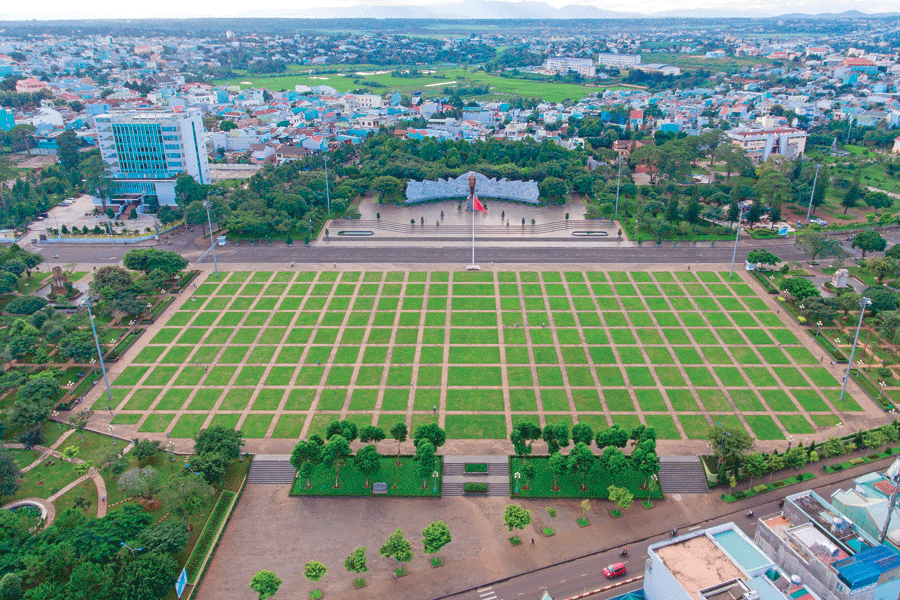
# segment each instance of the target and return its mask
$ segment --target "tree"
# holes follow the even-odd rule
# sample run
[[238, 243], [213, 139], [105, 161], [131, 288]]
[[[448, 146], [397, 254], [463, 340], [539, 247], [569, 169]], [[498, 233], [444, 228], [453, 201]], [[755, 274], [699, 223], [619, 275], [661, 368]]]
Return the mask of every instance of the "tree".
[[533, 443], [537, 440], [541, 439], [542, 435], [542, 431], [538, 424], [530, 421], [519, 421], [513, 426], [513, 431], [519, 433], [522, 443], [526, 445], [526, 452], [522, 455], [531, 455], [533, 451]]
[[839, 438], [833, 437], [827, 440], [823, 444], [822, 450], [826, 458], [832, 458], [845, 452], [844, 443]]
[[857, 233], [850, 245], [853, 248], [859, 248], [862, 252], [862, 257], [865, 258], [866, 252], [879, 252], [884, 250], [886, 246], [886, 240], [877, 232], [870, 230]]
[[388, 539], [380, 549], [379, 554], [387, 558], [395, 558], [398, 562], [398, 568], [402, 567], [402, 564], [411, 561], [414, 554], [410, 542], [404, 538], [402, 529], [398, 528]]
[[699, 201], [696, 197], [692, 197], [688, 202], [687, 206], [686, 215], [686, 220], [692, 224], [696, 224], [700, 220], [700, 216], [702, 207]]
[[22, 600], [24, 596], [22, 581], [21, 577], [15, 573], [7, 573], [0, 580], [0, 600]]
[[407, 440], [408, 428], [404, 422], [398, 422], [395, 426], [391, 428], [389, 432], [392, 437], [397, 443], [397, 459], [396, 464], [400, 466], [400, 454], [401, 444]]
[[845, 215], [849, 209], [857, 206], [864, 194], [860, 184], [861, 168], [857, 168], [853, 181], [841, 200], [841, 204], [844, 208], [843, 214]]
[[221, 484], [227, 473], [228, 461], [221, 454], [215, 453], [207, 453], [200, 455], [195, 455], [190, 460], [190, 469], [185, 469], [188, 473], [192, 472], [201, 476], [208, 484], [215, 485]]
[[610, 500], [613, 501], [619, 510], [624, 510], [631, 506], [635, 496], [625, 488], [612, 485], [608, 486], [608, 495]]
[[56, 138], [57, 146], [57, 157], [60, 164], [65, 171], [70, 171], [78, 167], [80, 156], [79, 152], [80, 142], [76, 133], [72, 130], [67, 130]]
[[148, 552], [157, 552], [163, 554], [176, 554], [182, 551], [190, 538], [190, 534], [184, 524], [174, 520], [167, 520], [161, 523], [149, 526], [140, 533], [136, 541]]
[[345, 439], [349, 444], [358, 438], [358, 427], [354, 422], [347, 420], [335, 420], [330, 423], [326, 430], [325, 439], [330, 440], [332, 436], [339, 435]]
[[245, 443], [242, 436], [242, 432], [220, 426], [214, 426], [199, 431], [194, 438], [195, 442], [194, 451], [198, 454], [217, 453], [231, 461], [239, 458], [241, 450]]
[[655, 450], [655, 441], [646, 440], [637, 446], [630, 457], [630, 461], [633, 468], [645, 477], [645, 483], [648, 493], [648, 501], [652, 492], [651, 479], [657, 475], [660, 469], [660, 462]]
[[291, 455], [290, 461], [292, 465], [300, 473], [301, 477], [307, 480], [307, 489], [311, 488], [311, 483], [310, 479], [314, 467], [321, 462], [322, 454], [322, 446], [315, 440], [305, 440], [299, 442], [295, 447]]
[[283, 581], [273, 572], [268, 570], [261, 570], [254, 575], [249, 584], [250, 588], [257, 593], [259, 600], [265, 600], [275, 595]]
[[897, 277], [900, 273], [900, 260], [893, 258], [883, 257], [871, 259], [867, 262], [867, 267], [877, 278], [877, 283], [882, 283], [885, 277]]
[[673, 197], [667, 202], [665, 212], [665, 218], [668, 222], [673, 223], [677, 223], [679, 220], [679, 203], [677, 198]]
[[579, 423], [574, 425], [572, 431], [572, 441], [575, 443], [582, 443], [590, 447], [594, 440], [594, 432], [590, 425], [586, 423]]
[[[820, 298], [805, 298], [803, 312], [809, 321], [816, 323], [831, 320], [837, 317], [837, 310], [832, 302], [828, 302]], [[817, 336], [819, 331], [817, 326]]]
[[416, 449], [416, 453], [414, 458], [418, 463], [418, 475], [423, 478], [423, 484], [422, 489], [427, 488], [427, 478], [432, 474], [436, 460], [435, 455], [435, 448], [428, 440], [422, 440]]
[[364, 488], [368, 488], [370, 478], [380, 471], [381, 463], [381, 457], [375, 446], [370, 444], [365, 446], [357, 452], [354, 458], [354, 465], [359, 471], [365, 475], [365, 479]]
[[377, 445], [377, 443], [385, 439], [386, 436], [384, 430], [379, 427], [371, 425], [367, 425], [360, 429], [359, 436], [360, 441], [364, 443], [371, 443]]
[[806, 231], [798, 234], [795, 240], [795, 246], [810, 257], [810, 261], [815, 261], [817, 257], [821, 256], [823, 258], [839, 257], [843, 255], [843, 251], [840, 244], [837, 240], [817, 231]]
[[33, 427], [41, 423], [50, 415], [61, 392], [58, 382], [51, 371], [43, 371], [30, 377], [28, 381], [18, 390], [13, 408], [11, 420], [14, 424], [28, 428]]
[[742, 461], [742, 467], [744, 471], [750, 478], [750, 483], [747, 489], [751, 488], [754, 480], [765, 474], [767, 467], [765, 458], [760, 452], [752, 452], [744, 457]]
[[19, 488], [21, 480], [21, 472], [12, 454], [4, 449], [0, 449], [0, 497], [13, 495]]
[[604, 450], [600, 458], [600, 462], [601, 468], [615, 478], [624, 473], [628, 468], [628, 459], [621, 449], [612, 446], [608, 446]]
[[516, 529], [522, 529], [531, 523], [531, 515], [530, 511], [517, 504], [506, 505], [504, 512], [504, 522], [510, 532], [514, 531]]
[[336, 489], [340, 487], [339, 480], [339, 469], [344, 460], [351, 454], [349, 443], [343, 436], [336, 434], [329, 439], [327, 444], [323, 448], [322, 456], [323, 460], [331, 463], [336, 475], [334, 487]]
[[805, 466], [808, 460], [808, 455], [805, 449], [800, 446], [795, 446], [786, 451], [783, 456], [784, 456], [785, 466], [796, 468], [798, 471]]
[[144, 465], [157, 453], [161, 451], [161, 442], [157, 440], [141, 440], [135, 439], [133, 443], [132, 453], [138, 461], [140, 465]]
[[327, 572], [327, 567], [318, 561], [311, 561], [305, 564], [304, 576], [314, 583], [320, 580]]
[[558, 477], [564, 475], [568, 472], [569, 466], [568, 460], [558, 450], [549, 457], [549, 469], [553, 472], [554, 476], [552, 489], [555, 491], [559, 491], [558, 480], [557, 482]]
[[186, 268], [188, 264], [187, 260], [174, 252], [165, 251], [155, 248], [130, 249], [123, 257], [123, 264], [129, 269], [148, 273], [158, 269], [167, 275], [171, 275], [180, 271]]
[[116, 595], [124, 600], [142, 600], [162, 598], [169, 593], [170, 588], [178, 573], [177, 565], [173, 556], [156, 553], [141, 553], [134, 559], [125, 563], [116, 580]]
[[123, 492], [131, 496], [140, 496], [146, 499], [150, 499], [159, 489], [162, 478], [154, 467], [149, 466], [132, 469], [127, 471], [121, 475], [118, 481], [118, 488]]
[[627, 444], [630, 437], [629, 431], [622, 429], [617, 423], [602, 431], [598, 431], [596, 437], [596, 443], [599, 450], [609, 446], [620, 448], [624, 448]]
[[349, 572], [361, 573], [368, 571], [367, 564], [367, 560], [365, 554], [367, 549], [364, 545], [356, 548], [350, 555], [345, 558], [344, 565], [345, 569]]
[[[895, 294], [892, 290], [885, 287], [870, 286], [863, 291], [862, 296], [870, 299], [871, 303], [868, 308], [875, 314], [885, 311], [895, 310], [897, 307], [897, 298]], [[860, 308], [858, 302], [856, 308]]]
[[818, 287], [810, 280], [800, 277], [785, 279], [781, 284], [781, 289], [787, 292], [797, 300], [802, 302], [808, 298], [821, 296]]
[[729, 205], [727, 214], [730, 225], [739, 220], [741, 211], [738, 203], [735, 198]]
[[545, 426], [542, 432], [542, 438], [548, 445], [548, 451], [551, 455], [557, 452], [562, 448], [568, 447], [570, 443], [568, 425], [563, 422], [555, 424], [549, 424]]
[[434, 446], [435, 450], [441, 447], [446, 442], [446, 435], [444, 430], [435, 423], [429, 423], [418, 426], [413, 437], [415, 446], [418, 447], [420, 443], [425, 441], [429, 442]]
[[742, 456], [751, 450], [753, 446], [753, 440], [743, 428], [733, 428], [717, 423], [716, 427], [709, 427], [706, 437], [715, 457], [720, 465], [724, 462], [726, 470], [737, 466]]
[[404, 182], [392, 176], [379, 176], [372, 181], [370, 188], [379, 193], [380, 200], [393, 200], [401, 197], [405, 188]]
[[752, 229], [756, 223], [760, 221], [763, 213], [761, 205], [758, 200], [753, 202], [748, 210], [745, 215], [749, 228]]
[[574, 473], [578, 473], [581, 477], [581, 492], [587, 489], [585, 482], [587, 474], [593, 469], [596, 458], [588, 446], [583, 442], [577, 442], [570, 452], [567, 463], [567, 468]]
[[441, 520], [430, 524], [422, 531], [423, 545], [423, 549], [426, 554], [434, 554], [439, 552], [445, 545], [449, 544], [452, 540], [448, 527]]
[[749, 251], [747, 261], [748, 262], [758, 265], [769, 265], [773, 266], [781, 262], [780, 258], [765, 249], [757, 249]]

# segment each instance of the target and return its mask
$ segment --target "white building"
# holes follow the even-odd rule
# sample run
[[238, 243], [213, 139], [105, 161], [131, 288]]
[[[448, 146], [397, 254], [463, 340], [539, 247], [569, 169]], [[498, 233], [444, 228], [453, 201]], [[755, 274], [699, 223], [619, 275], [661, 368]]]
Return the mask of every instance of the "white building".
[[350, 94], [346, 97], [350, 100], [350, 108], [355, 109], [375, 109], [384, 107], [384, 99], [380, 96], [373, 94]]
[[633, 54], [600, 53], [598, 56], [598, 63], [601, 65], [609, 66], [617, 68], [632, 68], [641, 63], [641, 56]]
[[[210, 177], [201, 112], [197, 107], [179, 113], [160, 111], [124, 111], [98, 115], [95, 119], [101, 155], [108, 167], [113, 184], [111, 203], [123, 205], [129, 203], [140, 204], [147, 197], [156, 197], [160, 205], [175, 205], [175, 180], [180, 173], [186, 172], [200, 184], [210, 184]], [[101, 200], [95, 197], [95, 204], [101, 204]]]
[[552, 57], [546, 59], [544, 66], [545, 70], [558, 73], [576, 72], [585, 77], [596, 77], [596, 70], [593, 62], [589, 59], [566, 57]]
[[790, 160], [794, 159], [804, 154], [806, 141], [809, 134], [805, 131], [788, 127], [780, 127], [760, 129], [748, 129], [742, 127], [725, 132], [729, 139], [737, 146], [744, 150], [750, 160], [755, 163], [764, 162], [773, 154], [782, 156]]

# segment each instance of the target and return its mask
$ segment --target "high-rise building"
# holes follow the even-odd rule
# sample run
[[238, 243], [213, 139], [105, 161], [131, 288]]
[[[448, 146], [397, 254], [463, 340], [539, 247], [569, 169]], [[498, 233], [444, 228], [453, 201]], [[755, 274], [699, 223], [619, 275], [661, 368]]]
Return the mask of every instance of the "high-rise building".
[[96, 125], [102, 158], [106, 163], [113, 183], [109, 203], [123, 205], [131, 203], [139, 204], [154, 196], [161, 205], [176, 205], [175, 188], [177, 176], [184, 171], [201, 184], [210, 184], [209, 165], [203, 133], [202, 115], [199, 109], [187, 109], [181, 112], [147, 111], [130, 111], [114, 112], [96, 116]]

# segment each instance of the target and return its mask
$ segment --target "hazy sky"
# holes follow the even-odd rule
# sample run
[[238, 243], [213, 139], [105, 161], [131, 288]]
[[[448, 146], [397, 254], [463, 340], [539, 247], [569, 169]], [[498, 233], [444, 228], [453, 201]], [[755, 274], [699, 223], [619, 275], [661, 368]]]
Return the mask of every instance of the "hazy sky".
[[[0, 10], [0, 20], [88, 18], [205, 17], [222, 17], [240, 15], [249, 11], [259, 11], [260, 6], [245, 0], [195, 0], [187, 3], [182, 0], [156, 0], [152, 2], [123, 2], [119, 0], [94, 0], [84, 4], [67, 0], [45, 0], [36, 4], [9, 0]], [[625, 4], [611, 0], [546, 0], [548, 4], [557, 7], [572, 4], [591, 4], [603, 10], [640, 12], [646, 14], [677, 10], [694, 17], [715, 16], [724, 12], [731, 14], [744, 13], [748, 16], [773, 15], [795, 12], [815, 13], [857, 10], [865, 13], [900, 12], [900, 4], [895, 0], [793, 0], [789, 2], [774, 3], [761, 0], [633, 0]], [[266, 9], [274, 12], [273, 16], [285, 16], [284, 11], [289, 11], [290, 16], [317, 17], [316, 8], [323, 6], [331, 7], [361, 5], [419, 5], [423, 4], [452, 6], [453, 2], [436, 2], [432, 0], [335, 0], [326, 2], [322, 0], [270, 0], [264, 4]]]

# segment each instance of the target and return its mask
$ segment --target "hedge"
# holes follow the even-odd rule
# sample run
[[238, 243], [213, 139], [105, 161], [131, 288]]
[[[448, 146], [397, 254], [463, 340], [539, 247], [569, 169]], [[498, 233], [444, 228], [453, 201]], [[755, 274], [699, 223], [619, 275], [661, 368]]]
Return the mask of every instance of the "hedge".
[[834, 359], [837, 364], [846, 364], [848, 360], [847, 356], [833, 344], [827, 335], [823, 334], [816, 336], [814, 331], [808, 329], [807, 332], [813, 337], [814, 341]]
[[881, 406], [883, 410], [888, 411], [894, 408], [893, 400], [888, 392], [880, 390], [878, 385], [872, 382], [865, 372], [856, 369], [851, 371], [851, 374], [858, 385], [877, 403]]
[[166, 296], [155, 306], [151, 309], [150, 314], [140, 320], [140, 324], [152, 324], [173, 301], [174, 303], [174, 297], [170, 296]]
[[868, 455], [864, 457], [857, 457], [847, 461], [833, 465], [823, 465], [823, 470], [828, 473], [833, 473], [841, 471], [851, 467], [869, 463], [878, 460], [894, 456], [894, 450], [888, 446], [884, 451]]
[[200, 573], [200, 568], [216, 537], [220, 526], [226, 515], [226, 512], [236, 493], [225, 490], [221, 494], [187, 562], [186, 568], [188, 576], [188, 583], [194, 585]]
[[752, 271], [752, 276], [757, 279], [766, 291], [770, 294], [775, 294], [780, 293], [778, 289], [772, 282], [769, 278], [762, 274], [757, 270]]
[[750, 489], [746, 490], [733, 492], [732, 494], [721, 494], [721, 497], [724, 502], [729, 503], [748, 498], [777, 489], [800, 483], [809, 480], [817, 478], [813, 473], [801, 473], [797, 475], [769, 483], [757, 485]]
[[144, 331], [142, 328], [137, 330], [132, 330], [106, 355], [105, 360], [112, 362], [117, 361], [138, 338]]
[[486, 474], [488, 471], [488, 467], [486, 463], [465, 463], [464, 468], [464, 473], [482, 473]]
[[480, 494], [488, 492], [488, 484], [485, 482], [466, 482], [464, 485], [464, 493], [469, 494]]

